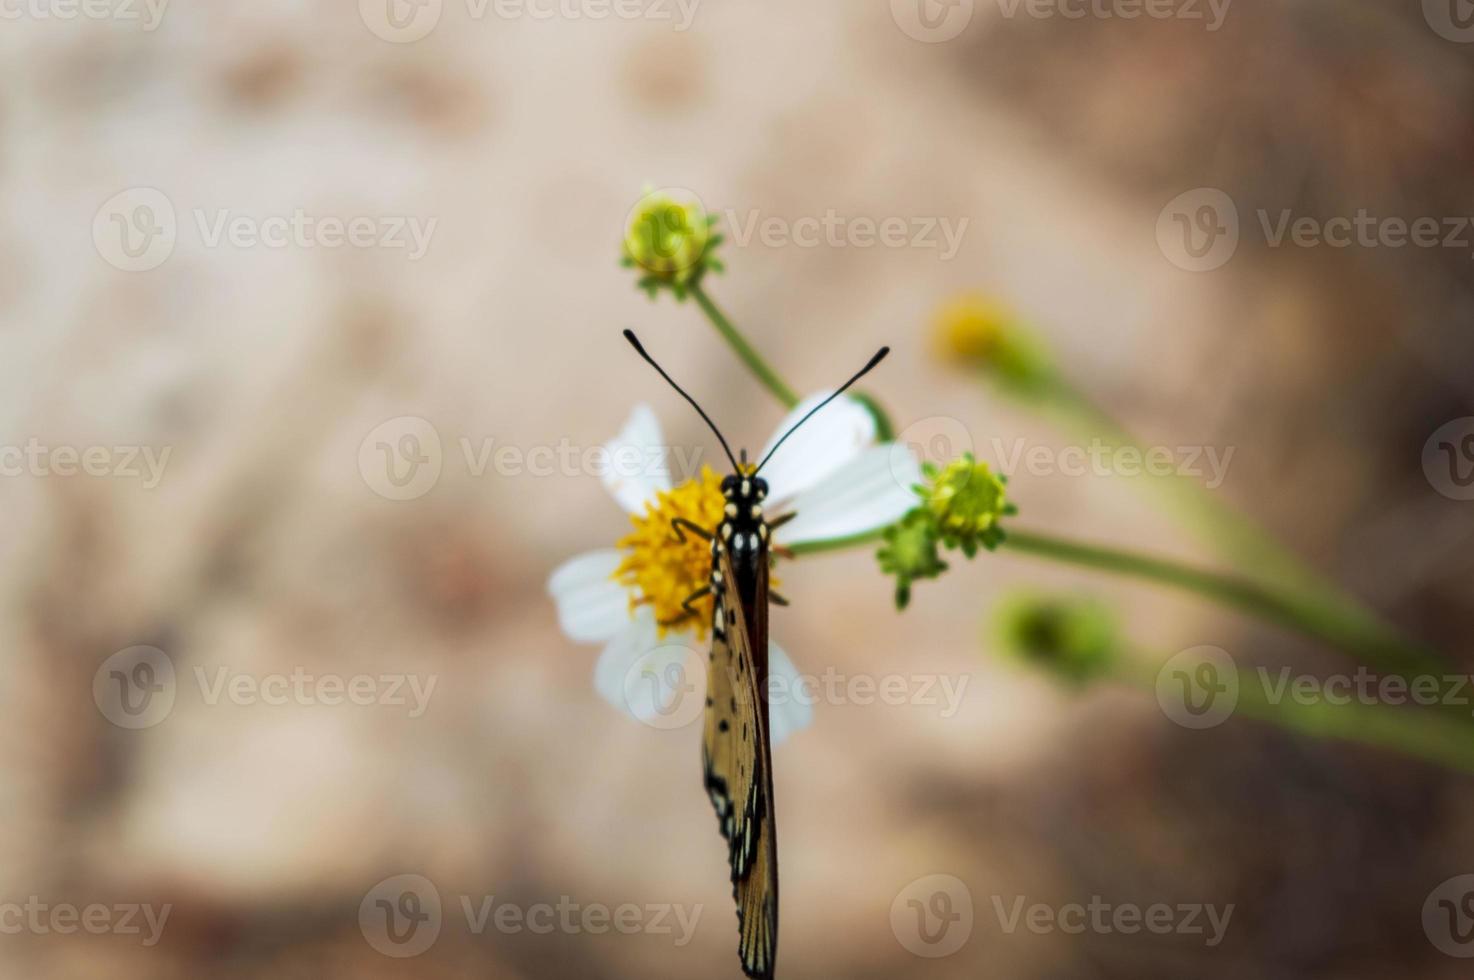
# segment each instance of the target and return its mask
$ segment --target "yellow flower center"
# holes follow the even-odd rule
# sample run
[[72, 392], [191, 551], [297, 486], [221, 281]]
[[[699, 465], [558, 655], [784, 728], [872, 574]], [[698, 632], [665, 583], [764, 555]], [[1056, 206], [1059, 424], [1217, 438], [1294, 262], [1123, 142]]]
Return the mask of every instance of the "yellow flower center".
[[620, 540], [617, 546], [627, 552], [613, 577], [631, 590], [631, 611], [638, 605], [651, 605], [662, 637], [676, 624], [694, 629], [699, 639], [706, 637], [712, 617], [712, 598], [708, 595], [690, 605], [698, 614], [691, 618], [683, 607], [685, 600], [709, 583], [711, 564], [710, 543], [690, 531], [684, 531], [685, 542], [678, 539], [671, 522], [680, 517], [703, 529], [717, 528], [723, 517], [725, 501], [720, 488], [720, 476], [704, 465], [699, 476], [669, 491], [658, 492], [656, 501], [648, 504], [645, 516], [631, 516], [635, 530]]

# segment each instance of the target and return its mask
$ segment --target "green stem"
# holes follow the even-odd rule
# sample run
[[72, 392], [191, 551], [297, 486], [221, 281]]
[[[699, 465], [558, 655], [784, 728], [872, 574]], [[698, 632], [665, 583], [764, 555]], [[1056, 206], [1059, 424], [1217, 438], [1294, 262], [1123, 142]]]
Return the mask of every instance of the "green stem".
[[[1028, 531], [1010, 530], [1002, 545], [1017, 552], [1153, 582], [1190, 592], [1275, 624], [1315, 637], [1384, 669], [1405, 673], [1436, 671], [1440, 663], [1430, 652], [1366, 630], [1360, 622], [1346, 616], [1339, 607], [1322, 604], [1301, 596], [1281, 594], [1260, 583], [1239, 576], [1192, 567], [1174, 561], [1103, 546], [1091, 545]], [[884, 528], [845, 537], [800, 543], [789, 547], [794, 556], [814, 555], [868, 545], [882, 538]]]
[[[1474, 773], [1474, 741], [1468, 737], [1468, 723], [1444, 713], [1391, 705], [1359, 703], [1333, 704], [1323, 700], [1309, 703], [1271, 696], [1258, 672], [1240, 671], [1235, 714], [1313, 738], [1337, 740], [1398, 752], [1465, 773]], [[1110, 676], [1150, 691], [1156, 688], [1157, 675], [1129, 662], [1120, 664]]]
[[791, 409], [797, 405], [799, 400], [797, 396], [730, 321], [707, 294], [698, 279], [689, 285], [688, 290], [711, 322], [757, 379], [787, 408]]
[[1372, 664], [1392, 671], [1424, 671], [1438, 668], [1438, 659], [1426, 651], [1375, 632], [1368, 632], [1362, 622], [1346, 615], [1342, 608], [1305, 596], [1279, 593], [1262, 584], [1242, 577], [1190, 567], [1168, 560], [1095, 545], [1088, 545], [1037, 533], [1010, 530], [1003, 544], [1012, 550], [1086, 567], [1151, 581], [1189, 591], [1269, 621], [1321, 639]]
[[[1296, 597], [1287, 601], [1312, 609], [1338, 622], [1344, 630], [1365, 634], [1367, 642], [1357, 649], [1414, 650], [1431, 661], [1440, 659], [1436, 653], [1419, 648], [1354, 597], [1312, 569], [1249, 517], [1214, 496], [1199, 482], [1175, 475], [1150, 477], [1152, 485], [1161, 490], [1189, 526], [1198, 530], [1224, 557], [1241, 567], [1254, 569], [1255, 575], [1281, 592], [1294, 592]], [[1103, 440], [1113, 448], [1128, 447], [1145, 456], [1146, 450], [1136, 438], [1105, 411], [1065, 379], [1053, 374], [1031, 390], [1062, 424], [1080, 434]]]
[[803, 542], [788, 546], [788, 550], [796, 557], [819, 554], [863, 546], [881, 540], [883, 536], [885, 528], [881, 528], [845, 537], [815, 541]]

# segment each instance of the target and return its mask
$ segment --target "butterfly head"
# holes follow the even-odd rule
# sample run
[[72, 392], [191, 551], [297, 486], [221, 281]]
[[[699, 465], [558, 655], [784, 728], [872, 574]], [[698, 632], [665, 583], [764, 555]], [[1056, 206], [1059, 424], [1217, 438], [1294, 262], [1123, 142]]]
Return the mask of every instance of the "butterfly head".
[[719, 529], [719, 541], [730, 543], [735, 552], [747, 551], [755, 553], [767, 542], [769, 530], [764, 515], [763, 503], [768, 493], [767, 481], [753, 474], [750, 465], [741, 465], [738, 472], [723, 479], [721, 489], [725, 501], [723, 522]]
[[721, 482], [721, 492], [728, 503], [740, 504], [744, 502], [757, 503], [765, 499], [768, 493], [768, 483], [760, 477], [751, 476], [746, 472], [728, 476]]

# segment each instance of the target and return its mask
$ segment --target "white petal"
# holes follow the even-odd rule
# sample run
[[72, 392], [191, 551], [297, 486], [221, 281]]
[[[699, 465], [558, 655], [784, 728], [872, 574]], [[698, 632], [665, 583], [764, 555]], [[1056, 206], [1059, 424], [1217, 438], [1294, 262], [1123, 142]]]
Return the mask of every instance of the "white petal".
[[795, 666], [781, 648], [770, 641], [769, 648], [769, 737], [772, 746], [777, 746], [794, 733], [808, 726], [813, 718], [813, 702], [818, 693], [813, 685], [802, 681]]
[[606, 467], [601, 475], [604, 485], [628, 513], [644, 514], [646, 503], [654, 499], [657, 491], [670, 490], [669, 455], [659, 423], [653, 411], [647, 405], [641, 404], [635, 407], [621, 432], [605, 446], [608, 452]]
[[[764, 469], [762, 474], [769, 486], [769, 500], [774, 504], [788, 500], [819, 483], [855, 457], [875, 440], [875, 420], [865, 406], [845, 396], [823, 409], [787, 440]], [[819, 392], [802, 401], [783, 421], [758, 458], [763, 459], [783, 435], [831, 393]]]
[[797, 516], [777, 533], [782, 543], [820, 540], [860, 534], [895, 522], [920, 503], [912, 488], [923, 479], [916, 457], [903, 443], [888, 443], [865, 450], [860, 456], [790, 504]]
[[657, 630], [653, 614], [647, 607], [638, 607], [632, 620], [627, 620], [626, 627], [611, 639], [602, 652], [595, 667], [594, 684], [599, 694], [616, 707], [628, 711], [625, 693], [626, 678], [638, 659], [657, 645]]
[[548, 581], [548, 590], [556, 604], [560, 626], [566, 635], [577, 642], [591, 643], [607, 641], [630, 623], [628, 591], [612, 578], [621, 558], [620, 552], [611, 549], [586, 553], [569, 560], [553, 572]]

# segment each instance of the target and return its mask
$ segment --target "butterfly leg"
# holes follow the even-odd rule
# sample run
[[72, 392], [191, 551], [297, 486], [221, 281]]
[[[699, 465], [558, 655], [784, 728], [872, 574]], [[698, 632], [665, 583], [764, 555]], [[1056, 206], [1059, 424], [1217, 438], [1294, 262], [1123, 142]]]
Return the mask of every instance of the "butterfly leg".
[[[791, 521], [798, 516], [796, 510], [783, 515], [768, 523], [767, 526], [770, 534]], [[770, 546], [770, 550], [776, 555], [786, 560], [793, 560], [794, 556], [791, 550], [775, 543]]]
[[687, 615], [681, 619], [692, 618], [699, 616], [699, 611], [694, 608], [691, 604], [711, 594], [712, 590], [709, 586], [701, 589], [693, 593], [683, 601], [682, 607]]
[[787, 607], [791, 605], [790, 601], [775, 591], [769, 589], [768, 594], [769, 601], [773, 604], [782, 607]]
[[672, 529], [678, 541], [684, 544], [686, 540], [683, 529], [691, 532], [703, 540], [710, 541], [714, 537], [711, 533], [690, 521], [683, 518], [674, 518], [671, 523]]

